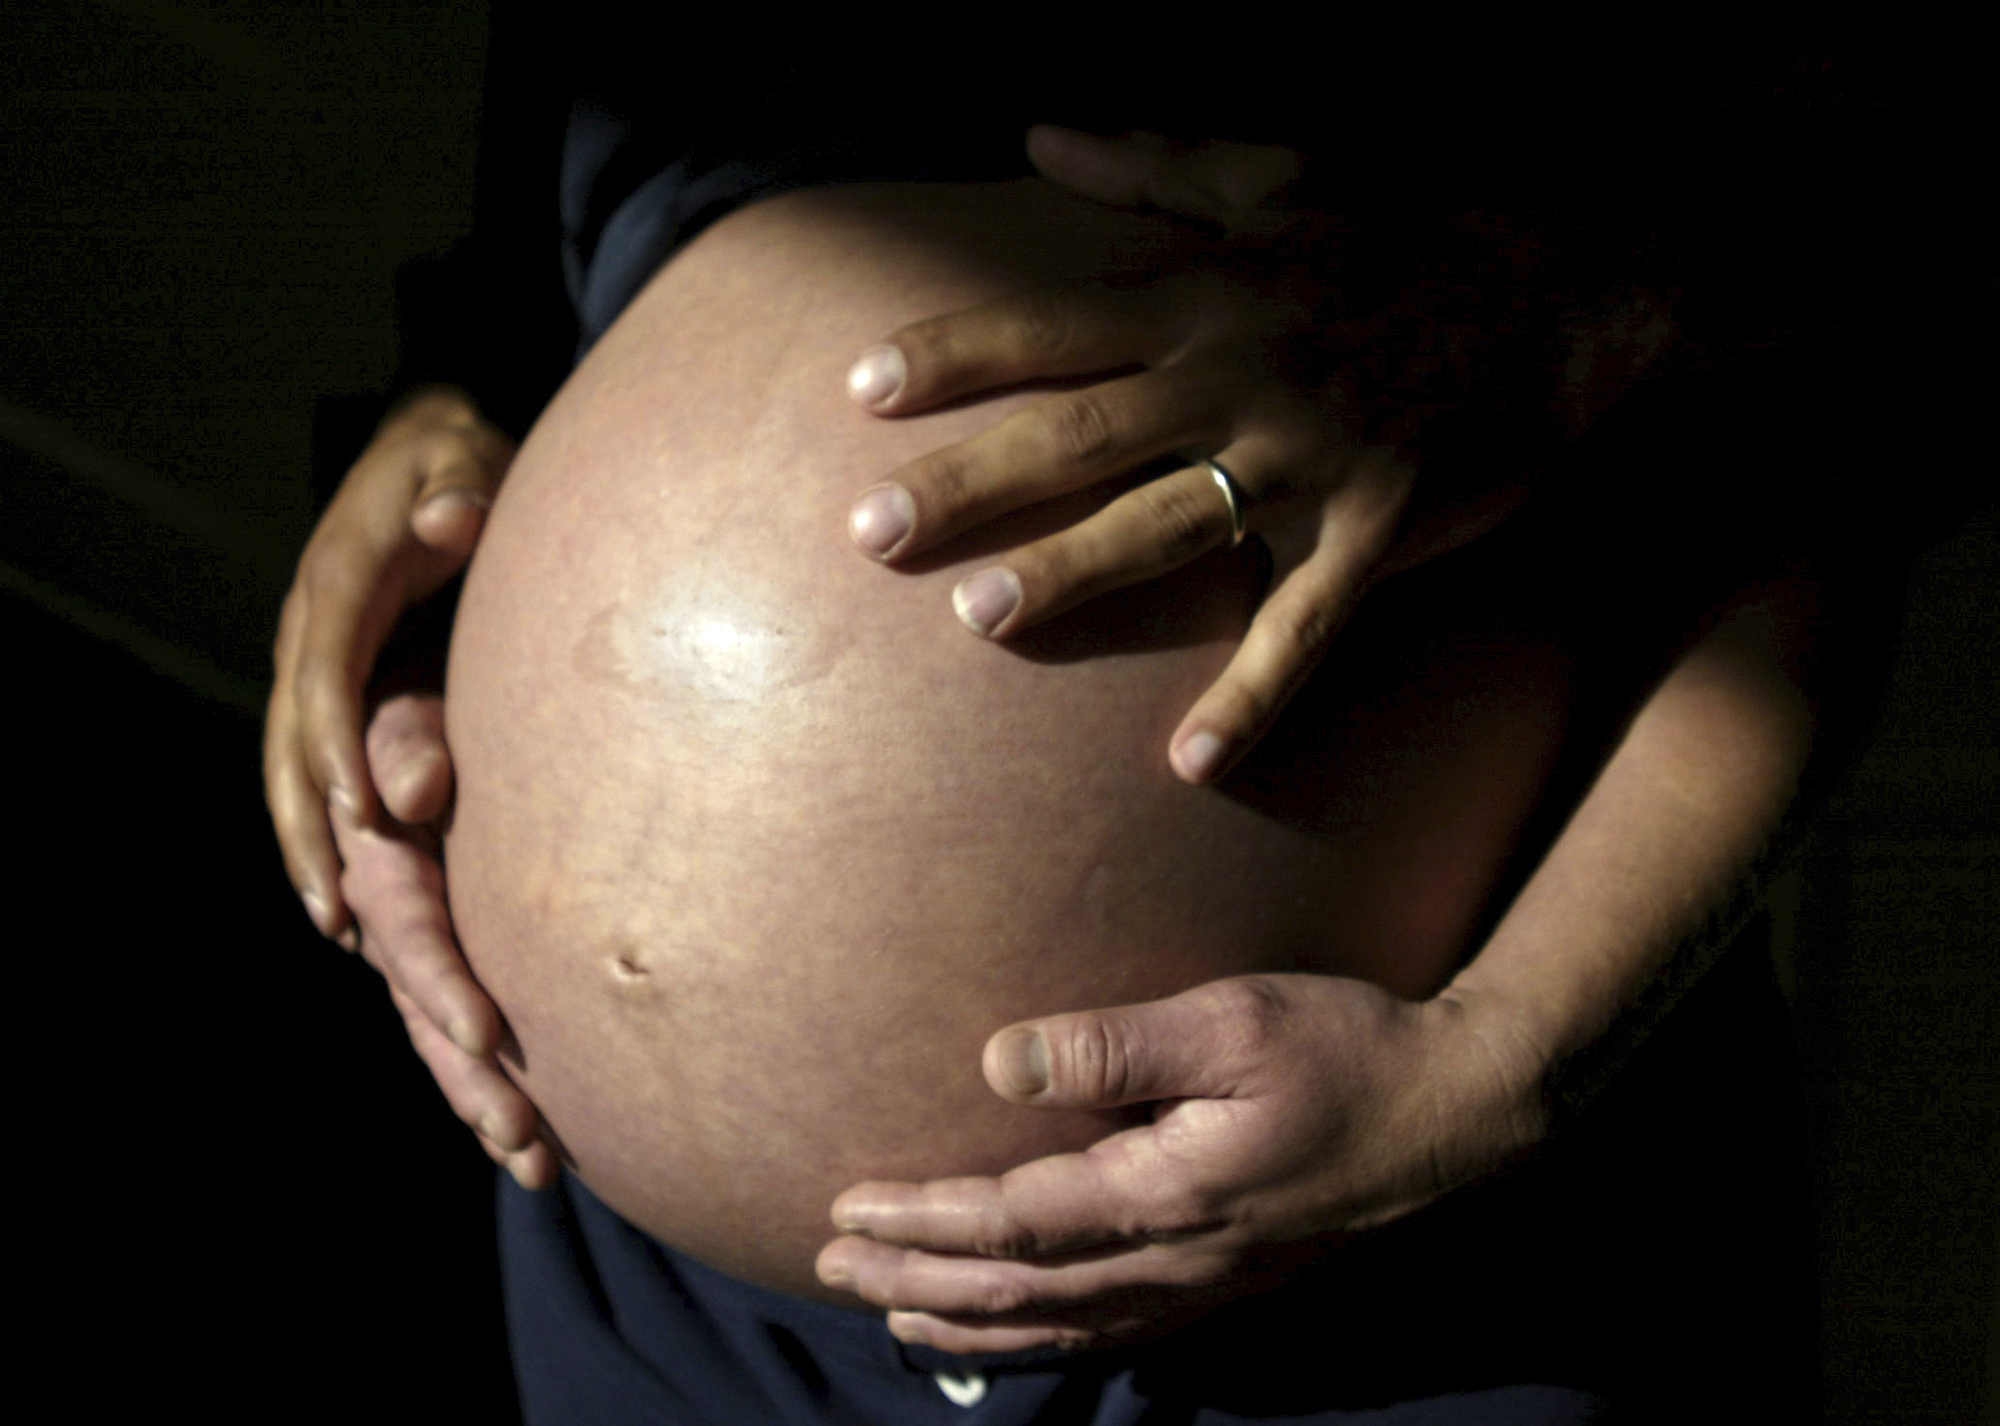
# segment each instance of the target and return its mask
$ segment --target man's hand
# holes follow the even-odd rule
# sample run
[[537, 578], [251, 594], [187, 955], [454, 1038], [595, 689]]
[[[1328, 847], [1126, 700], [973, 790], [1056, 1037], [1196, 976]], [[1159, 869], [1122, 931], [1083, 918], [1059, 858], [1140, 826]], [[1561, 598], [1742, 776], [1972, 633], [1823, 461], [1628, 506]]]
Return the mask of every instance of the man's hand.
[[1500, 1165], [1542, 1135], [1541, 1064], [1531, 1048], [1486, 1026], [1478, 1003], [1458, 998], [1405, 1002], [1364, 981], [1291, 973], [1219, 980], [1163, 1001], [1028, 1022], [999, 1031], [985, 1047], [984, 1074], [995, 1092], [1019, 1104], [1062, 1109], [1154, 1103], [1154, 1122], [1113, 1135], [1085, 1151], [1030, 1162], [998, 1178], [857, 1185], [834, 1202], [833, 1221], [843, 1234], [820, 1253], [819, 1277], [886, 1309], [897, 1336], [959, 1353], [1105, 1344], [1159, 1332], [1275, 1282], [1348, 1234], [1395, 1219]]
[[383, 796], [386, 814], [376, 826], [362, 827], [336, 808], [332, 826], [345, 867], [341, 888], [359, 924], [359, 951], [386, 979], [414, 1046], [458, 1116], [475, 1132], [489, 1156], [530, 1189], [547, 1188], [555, 1180], [555, 1157], [539, 1137], [535, 1107], [505, 1073], [496, 1057], [508, 1034], [498, 1010], [473, 978], [453, 935], [445, 897], [438, 829], [452, 794], [451, 766], [443, 742], [441, 701], [433, 696], [407, 695], [386, 701], [371, 721], [367, 736], [367, 770]]
[[[892, 563], [1012, 510], [1165, 462], [1168, 472], [1133, 487], [1083, 523], [1028, 545], [960, 583], [953, 600], [961, 618], [979, 635], [1003, 639], [1109, 589], [1162, 574], [1232, 539], [1238, 506], [1275, 555], [1273, 586], [1235, 656], [1171, 736], [1170, 759], [1183, 779], [1217, 778], [1257, 741], [1315, 665], [1356, 600], [1379, 578], [1461, 545], [1499, 522], [1525, 499], [1533, 473], [1650, 362], [1667, 338], [1647, 305], [1580, 296], [1534, 235], [1492, 221], [1436, 230], [1421, 243], [1364, 231], [1341, 215], [1288, 208], [1302, 162], [1290, 149], [1229, 143], [1184, 148], [1147, 135], [1112, 140], [1038, 128], [1029, 149], [1045, 176], [1103, 202], [1165, 209], [1220, 233], [1211, 261], [1133, 285], [1089, 283], [1035, 290], [906, 327], [860, 358], [848, 379], [853, 399], [878, 416], [903, 416], [1030, 380], [1105, 378], [1012, 415], [989, 432], [908, 464], [856, 500], [849, 529], [863, 551]], [[1232, 496], [1202, 462], [1212, 458], [1235, 482]]]
[[291, 880], [318, 930], [354, 948], [355, 937], [339, 890], [340, 866], [328, 808], [339, 807], [353, 826], [373, 826], [378, 811], [375, 787], [368, 775], [362, 739], [363, 696], [382, 648], [402, 616], [464, 568], [482, 529], [484, 516], [515, 452], [512, 441], [484, 421], [463, 394], [439, 388], [419, 396], [388, 418], [351, 472], [309, 541], [285, 601], [275, 651], [276, 677], [267, 719], [264, 754], [266, 796]]

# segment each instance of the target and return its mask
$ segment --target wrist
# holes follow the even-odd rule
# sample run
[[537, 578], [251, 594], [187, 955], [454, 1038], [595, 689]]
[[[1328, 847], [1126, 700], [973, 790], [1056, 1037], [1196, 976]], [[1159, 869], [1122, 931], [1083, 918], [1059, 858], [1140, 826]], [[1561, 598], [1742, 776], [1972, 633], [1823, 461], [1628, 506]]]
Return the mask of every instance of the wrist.
[[1494, 1167], [1538, 1145], [1553, 1128], [1551, 1085], [1555, 1062], [1528, 1009], [1506, 995], [1455, 980], [1422, 1007], [1445, 1038], [1443, 1061], [1454, 1067], [1455, 1105], [1462, 1122], [1479, 1124], [1482, 1138], [1478, 1153]]

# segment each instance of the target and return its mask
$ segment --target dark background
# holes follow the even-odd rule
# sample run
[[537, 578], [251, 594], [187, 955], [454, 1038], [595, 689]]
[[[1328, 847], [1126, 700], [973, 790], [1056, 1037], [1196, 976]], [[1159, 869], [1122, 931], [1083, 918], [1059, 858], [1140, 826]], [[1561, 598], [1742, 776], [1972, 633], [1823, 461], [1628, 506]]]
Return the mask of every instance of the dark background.
[[[209, 1420], [267, 1415], [297, 1401], [359, 1418], [503, 1420], [511, 1409], [493, 1278], [488, 1168], [414, 1059], [371, 971], [316, 939], [289, 893], [261, 805], [257, 744], [276, 609], [313, 517], [313, 486], [351, 455], [351, 418], [397, 367], [392, 277], [406, 258], [443, 251], [468, 229], [485, 38], [483, 7], [374, 1], [312, 6], [106, 1], [9, 7], [0, 22], [0, 623], [11, 650], [12, 806], [23, 849], [11, 855], [16, 1216], [21, 1301], [41, 1322], [25, 1367], [86, 1402], [188, 1402]], [[2000, 730], [1995, 729], [2000, 521], [1991, 505], [1918, 561], [1896, 667], [1874, 737], [1772, 900], [1802, 1054], [1821, 1258], [1827, 1402], [1836, 1422], [1996, 1418], [2000, 968]]]

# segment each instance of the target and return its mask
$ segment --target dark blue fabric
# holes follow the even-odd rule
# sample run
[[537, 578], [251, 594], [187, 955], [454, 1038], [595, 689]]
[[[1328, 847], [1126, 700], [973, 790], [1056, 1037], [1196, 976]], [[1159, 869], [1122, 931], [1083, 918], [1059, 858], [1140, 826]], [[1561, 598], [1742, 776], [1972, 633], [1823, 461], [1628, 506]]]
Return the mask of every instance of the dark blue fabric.
[[[1607, 1403], [1576, 1387], [1521, 1383], [1372, 1405], [1364, 1387], [1349, 1408], [1325, 1404], [1341, 1398], [1340, 1378], [1366, 1379], [1345, 1367], [1324, 1313], [1300, 1316], [1299, 1293], [1290, 1293], [1146, 1349], [1080, 1355], [1052, 1350], [962, 1358], [896, 1343], [879, 1318], [779, 1294], [725, 1276], [648, 1239], [569, 1178], [547, 1195], [528, 1195], [502, 1176], [500, 1201], [510, 1331], [528, 1426], [680, 1422], [719, 1426], [891, 1426], [931, 1422], [986, 1426], [1228, 1426], [1250, 1422], [1351, 1423], [1355, 1426], [1514, 1422], [1542, 1425], [1609, 1420]], [[934, 1378], [939, 1371], [984, 1377], [984, 1394], [970, 1406], [952, 1402]]]
[[597, 340], [666, 258], [716, 220], [751, 202], [800, 187], [871, 181], [965, 181], [1024, 176], [1030, 171], [1022, 144], [1026, 121], [960, 125], [886, 138], [822, 127], [799, 131], [761, 127], [738, 133], [682, 132], [612, 100], [586, 92], [571, 109], [563, 147], [559, 185], [564, 276], [580, 327], [579, 355]]
[[990, 1394], [972, 1411], [950, 1404], [928, 1373], [964, 1359], [899, 1346], [874, 1318], [737, 1283], [663, 1247], [618, 1218], [573, 1181], [545, 1196], [502, 1185], [500, 1221], [510, 1331], [522, 1399], [530, 1426], [649, 1421], [810, 1423], [950, 1421], [1105, 1426], [1122, 1423], [1679, 1421], [1723, 1418], [1781, 1422], [1813, 1419], [1816, 1363], [1809, 1239], [1784, 1022], [1767, 963], [1754, 942], [1738, 948], [1684, 1003], [1568, 1134], [1516, 1170], [1345, 1245], [1291, 1284], [1132, 1352], [975, 1360], [992, 1373]]

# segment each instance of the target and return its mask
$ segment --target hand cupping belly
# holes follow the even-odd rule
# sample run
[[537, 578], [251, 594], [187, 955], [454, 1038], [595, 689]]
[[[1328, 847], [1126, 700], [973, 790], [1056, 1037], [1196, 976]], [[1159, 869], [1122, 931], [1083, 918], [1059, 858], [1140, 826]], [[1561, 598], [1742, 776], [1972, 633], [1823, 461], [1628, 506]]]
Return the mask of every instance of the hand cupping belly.
[[833, 1196], [855, 1181], [988, 1173], [1102, 1136], [1117, 1116], [1027, 1109], [998, 1100], [979, 1073], [985, 1037], [1017, 1018], [1160, 997], [1223, 975], [1294, 968], [1358, 975], [1420, 997], [1445, 979], [1498, 878], [1555, 750], [1566, 686], [1564, 652], [1489, 589], [1472, 600], [1386, 590], [1344, 638], [1281, 732], [1220, 788], [1176, 780], [1161, 751], [1180, 716], [1220, 669], [1254, 608], [1260, 571], [1249, 551], [1213, 555], [1002, 646], [970, 637], [951, 614], [947, 592], [981, 557], [1050, 513], [964, 540], [893, 576], [854, 556], [843, 533], [852, 496], [902, 462], [988, 427], [1016, 396], [890, 424], [856, 410], [842, 386], [852, 354], [897, 325], [1037, 283], [1164, 256], [1182, 239], [1170, 223], [1097, 209], [1038, 184], [826, 190], [768, 200], [718, 223], [664, 269], [581, 366], [522, 449], [473, 563], [454, 638], [446, 707], [460, 790], [447, 850], [452, 907], [468, 957], [515, 1030], [514, 1068], [584, 1180], [631, 1221], [726, 1272], [851, 1305], [813, 1278]]

